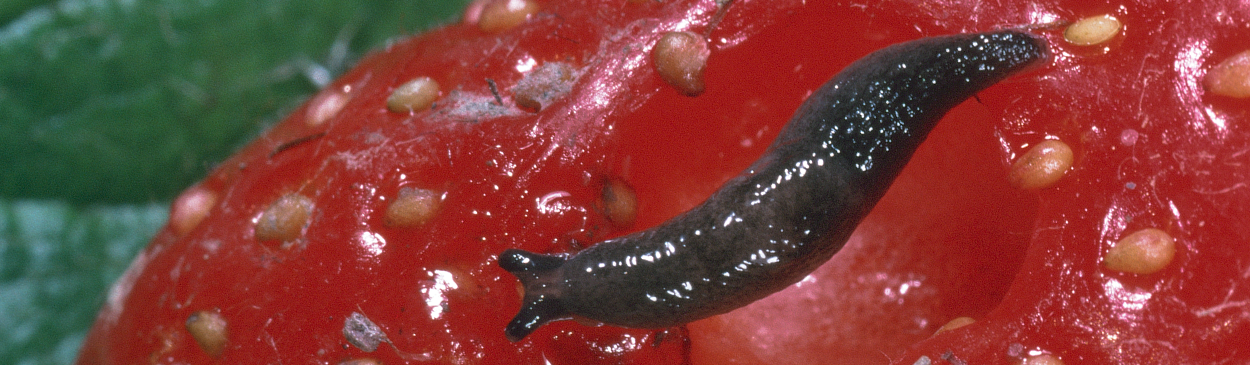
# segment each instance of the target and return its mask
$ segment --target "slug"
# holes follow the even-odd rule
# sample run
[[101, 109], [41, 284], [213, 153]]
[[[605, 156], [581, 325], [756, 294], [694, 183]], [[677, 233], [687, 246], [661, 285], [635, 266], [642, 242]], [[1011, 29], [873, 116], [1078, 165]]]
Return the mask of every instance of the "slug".
[[525, 290], [523, 307], [505, 329], [507, 338], [517, 342], [545, 323], [577, 316], [624, 327], [657, 328], [675, 326], [739, 308], [797, 282], [835, 254], [892, 183], [929, 132], [945, 113], [977, 92], [1050, 57], [1045, 40], [1023, 32], [1008, 30], [986, 33], [931, 37], [885, 47], [851, 64], [807, 98], [765, 153], [740, 175], [732, 179], [700, 205], [654, 228], [599, 243], [573, 255], [539, 254], [509, 248], [499, 256], [499, 265], [519, 278]]

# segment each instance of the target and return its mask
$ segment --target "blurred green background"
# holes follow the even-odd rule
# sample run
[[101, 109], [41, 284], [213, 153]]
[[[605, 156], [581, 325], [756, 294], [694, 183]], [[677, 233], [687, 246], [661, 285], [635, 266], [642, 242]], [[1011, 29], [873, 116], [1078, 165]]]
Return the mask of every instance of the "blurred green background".
[[220, 161], [277, 120], [372, 49], [382, 47], [390, 40], [454, 20], [467, 0], [242, 0], [0, 0], [0, 330], [0, 362], [15, 364], [63, 364], [71, 362], [108, 289], [149, 237], [165, 223], [169, 201], [182, 189], [202, 177]]

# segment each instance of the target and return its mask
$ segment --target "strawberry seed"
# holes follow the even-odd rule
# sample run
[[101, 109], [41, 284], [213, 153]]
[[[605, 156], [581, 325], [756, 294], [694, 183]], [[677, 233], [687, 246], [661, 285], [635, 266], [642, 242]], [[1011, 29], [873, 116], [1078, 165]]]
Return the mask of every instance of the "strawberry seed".
[[1173, 261], [1176, 252], [1175, 241], [1168, 233], [1156, 228], [1148, 228], [1130, 234], [1114, 244], [1104, 258], [1104, 264], [1108, 269], [1121, 272], [1137, 274], [1150, 274], [1160, 271]]
[[1213, 67], [1207, 74], [1204, 80], [1207, 88], [1214, 94], [1237, 98], [1245, 98], [1250, 97], [1250, 50], [1246, 50], [1228, 58]]
[[1067, 144], [1058, 140], [1045, 140], [1031, 148], [1018, 158], [1011, 168], [1008, 177], [1009, 183], [1017, 188], [1028, 190], [1041, 189], [1053, 186], [1063, 177], [1073, 164], [1073, 152]]
[[657, 42], [651, 53], [658, 72], [663, 80], [684, 94], [690, 96], [696, 96], [702, 93], [705, 87], [702, 75], [710, 53], [707, 42], [702, 36], [689, 32], [670, 32], [663, 35]]
[[386, 225], [397, 227], [409, 227], [421, 225], [432, 219], [437, 212], [442, 202], [443, 194], [432, 190], [409, 187], [404, 187], [399, 190], [396, 197], [388, 206], [385, 215]]
[[211, 209], [216, 203], [218, 198], [216, 193], [202, 186], [197, 185], [184, 191], [174, 202], [171, 208], [169, 221], [176, 234], [180, 235], [184, 235], [188, 233], [207, 217]]
[[419, 77], [411, 80], [394, 89], [387, 100], [387, 107], [390, 111], [398, 113], [413, 113], [427, 109], [431, 106], [440, 93], [440, 87], [438, 83], [428, 77]]
[[479, 16], [478, 25], [481, 30], [488, 33], [498, 33], [515, 27], [523, 23], [531, 16], [537, 12], [539, 8], [535, 2], [528, 0], [498, 0], [486, 4], [482, 9]]
[[1086, 46], [1098, 44], [1105, 42], [1113, 38], [1120, 32], [1122, 24], [1119, 20], [1109, 15], [1100, 15], [1081, 19], [1068, 26], [1064, 33], [1065, 40], [1075, 45]]
[[311, 216], [313, 203], [310, 198], [297, 194], [288, 194], [283, 196], [270, 205], [262, 214], [255, 226], [255, 237], [261, 241], [288, 241], [298, 237]]
[[187, 330], [197, 342], [202, 350], [212, 357], [217, 358], [221, 356], [227, 342], [227, 322], [217, 310], [207, 310], [196, 312], [189, 316], [185, 324]]

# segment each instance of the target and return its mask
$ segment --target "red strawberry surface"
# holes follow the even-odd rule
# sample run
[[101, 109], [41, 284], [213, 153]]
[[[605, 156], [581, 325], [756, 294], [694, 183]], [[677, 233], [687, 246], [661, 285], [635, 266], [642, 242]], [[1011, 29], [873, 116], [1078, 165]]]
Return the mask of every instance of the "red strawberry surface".
[[[176, 200], [170, 222], [117, 283], [84, 346], [78, 363], [402, 363], [509, 364], [1004, 363], [1053, 360], [1069, 363], [1246, 363], [1250, 351], [1250, 101], [1208, 88], [1210, 69], [1250, 48], [1250, 5], [1232, 0], [1205, 2], [972, 1], [848, 3], [833, 1], [506, 1], [471, 5], [463, 22], [399, 42], [372, 55]], [[551, 323], [516, 344], [505, 339], [503, 328], [521, 305], [516, 279], [496, 265], [497, 254], [510, 247], [545, 253], [572, 252], [604, 239], [655, 226], [699, 203], [758, 157], [806, 96], [848, 63], [885, 45], [926, 36], [1023, 27], [1048, 39], [1055, 57], [1045, 66], [992, 87], [949, 113], [841, 253], [797, 285], [734, 312], [671, 329], [627, 329], [568, 321]], [[701, 93], [666, 81], [656, 70], [653, 48], [664, 33], [688, 31], [708, 40]], [[1013, 186], [1016, 162], [1044, 140], [1059, 140], [1072, 149], [1072, 166], [1052, 185], [1023, 189]], [[1119, 243], [1142, 231], [1157, 232], [1174, 241], [1174, 254], [1153, 272], [1125, 271], [1113, 257]], [[1108, 14], [1123, 24], [1111, 39], [1091, 45], [1076, 45], [1064, 29], [1077, 19]], [[433, 105], [392, 96], [403, 85], [420, 77]], [[957, 316], [976, 322], [933, 335]]]

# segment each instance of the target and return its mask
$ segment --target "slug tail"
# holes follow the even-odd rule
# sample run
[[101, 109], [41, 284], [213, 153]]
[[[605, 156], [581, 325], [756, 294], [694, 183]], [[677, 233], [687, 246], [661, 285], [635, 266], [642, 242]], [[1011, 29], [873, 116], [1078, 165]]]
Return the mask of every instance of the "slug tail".
[[560, 292], [558, 283], [562, 266], [566, 260], [564, 256], [537, 254], [521, 250], [511, 249], [504, 251], [499, 258], [499, 265], [519, 279], [524, 289], [523, 305], [519, 312], [505, 328], [505, 334], [510, 341], [515, 342], [519, 341], [544, 324], [554, 321], [568, 319], [572, 316], [559, 301]]

